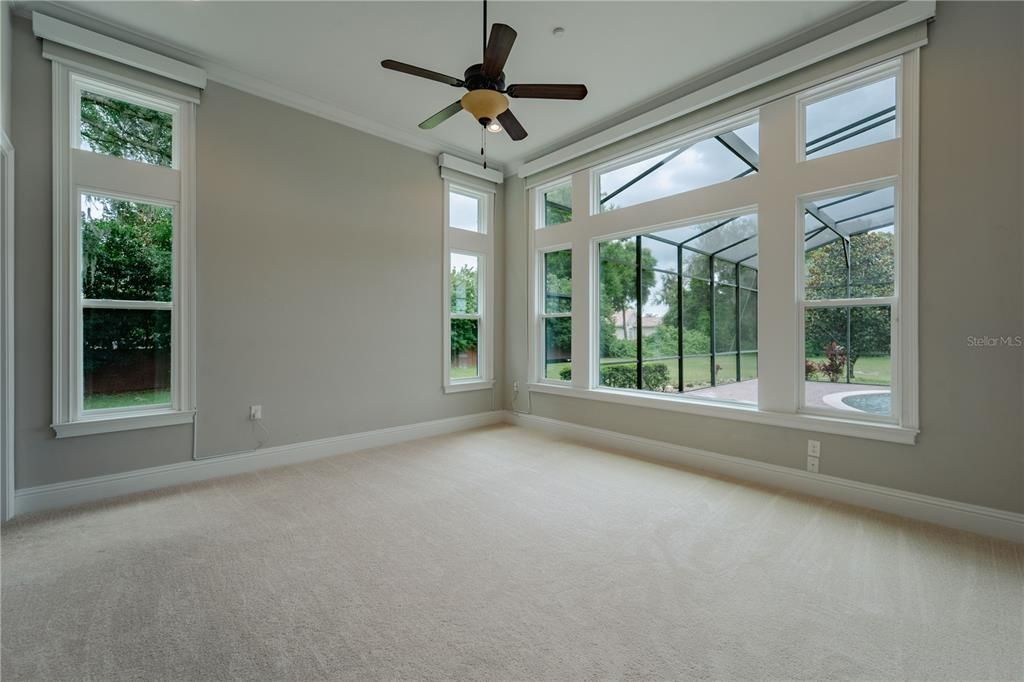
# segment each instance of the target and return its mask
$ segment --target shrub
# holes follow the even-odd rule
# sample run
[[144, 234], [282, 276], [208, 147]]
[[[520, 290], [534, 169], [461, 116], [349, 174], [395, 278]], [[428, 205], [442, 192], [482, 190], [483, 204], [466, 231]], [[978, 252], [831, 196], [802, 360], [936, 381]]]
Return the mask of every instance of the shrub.
[[818, 373], [818, 365], [813, 361], [809, 360], [805, 360], [805, 379], [808, 380], [814, 380], [814, 379]]
[[[606, 365], [601, 368], [601, 385], [614, 388], [626, 388], [635, 389], [637, 386], [635, 365], [627, 364], [620, 365]], [[664, 391], [669, 384], [670, 378], [668, 366], [662, 363], [653, 363], [644, 365], [643, 378], [643, 390], [658, 391]]]
[[846, 365], [847, 356], [845, 348], [832, 340], [824, 349], [826, 354], [826, 359], [818, 364], [818, 370], [827, 376], [830, 382], [836, 383], [842, 375]]
[[563, 381], [571, 381], [572, 375], [572, 371], [571, 367], [563, 367], [559, 372], [559, 378]]

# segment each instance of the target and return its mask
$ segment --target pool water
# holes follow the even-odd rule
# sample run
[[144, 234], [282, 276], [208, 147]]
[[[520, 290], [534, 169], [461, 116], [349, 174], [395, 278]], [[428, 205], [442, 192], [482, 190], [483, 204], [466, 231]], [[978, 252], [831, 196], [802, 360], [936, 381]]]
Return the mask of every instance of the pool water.
[[888, 392], [880, 392], [878, 393], [866, 393], [847, 396], [842, 398], [842, 402], [855, 409], [874, 414], [887, 416], [891, 414], [891, 394]]

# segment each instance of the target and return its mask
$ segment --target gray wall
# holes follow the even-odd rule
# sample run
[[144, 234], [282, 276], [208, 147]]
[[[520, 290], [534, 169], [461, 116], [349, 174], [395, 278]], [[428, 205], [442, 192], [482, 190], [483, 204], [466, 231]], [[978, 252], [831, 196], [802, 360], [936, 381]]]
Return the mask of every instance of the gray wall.
[[[506, 406], [534, 414], [802, 469], [808, 436], [822, 441], [821, 471], [835, 476], [1024, 513], [1024, 348], [971, 349], [967, 336], [1024, 335], [1024, 208], [1022, 204], [1024, 145], [1024, 3], [942, 3], [922, 53], [921, 96], [920, 246], [920, 398], [921, 433], [917, 446], [907, 446], [541, 394], [506, 394]], [[527, 374], [527, 226], [523, 182], [518, 179], [506, 184], [507, 379], [525, 382]]]
[[[198, 113], [198, 455], [205, 456], [255, 448], [259, 434], [247, 420], [249, 404], [262, 403], [271, 446], [491, 410], [495, 397], [490, 390], [446, 395], [442, 394], [442, 245], [442, 183], [434, 157], [211, 82]], [[16, 226], [16, 484], [21, 488], [184, 461], [191, 457], [191, 426], [182, 426], [55, 440], [51, 428], [51, 222], [50, 63], [42, 59], [28, 20], [15, 18], [14, 122], [18, 191]], [[497, 302], [503, 300], [501, 193], [497, 209]], [[502, 358], [503, 323], [497, 320], [497, 358]]]
[[11, 129], [11, 91], [13, 60], [12, 22], [13, 16], [11, 11], [10, 4], [7, 0], [0, 0], [0, 128], [10, 135]]

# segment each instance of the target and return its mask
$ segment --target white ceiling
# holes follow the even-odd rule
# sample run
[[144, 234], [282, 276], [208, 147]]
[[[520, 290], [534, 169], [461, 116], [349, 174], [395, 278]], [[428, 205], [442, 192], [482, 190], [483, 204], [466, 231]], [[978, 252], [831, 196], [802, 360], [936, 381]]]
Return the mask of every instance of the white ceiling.
[[[473, 159], [479, 148], [480, 129], [468, 114], [460, 114], [432, 131], [419, 131], [417, 123], [459, 98], [464, 90], [381, 69], [379, 61], [388, 57], [460, 77], [467, 66], [480, 61], [482, 36], [481, 4], [477, 2], [233, 2], [203, 0], [187, 2], [61, 2], [62, 9], [81, 13], [195, 56], [213, 79], [281, 96], [302, 95], [301, 107], [423, 149], [450, 150]], [[699, 77], [845, 14], [860, 2], [490, 2], [489, 21], [508, 23], [518, 31], [518, 39], [505, 68], [508, 82], [583, 82], [591, 92], [585, 101], [513, 100], [513, 110], [531, 135], [517, 144], [503, 135], [488, 135], [488, 158], [511, 168], [662, 96]], [[19, 6], [48, 10], [44, 3], [22, 2]], [[566, 28], [560, 39], [551, 34], [557, 25]]]

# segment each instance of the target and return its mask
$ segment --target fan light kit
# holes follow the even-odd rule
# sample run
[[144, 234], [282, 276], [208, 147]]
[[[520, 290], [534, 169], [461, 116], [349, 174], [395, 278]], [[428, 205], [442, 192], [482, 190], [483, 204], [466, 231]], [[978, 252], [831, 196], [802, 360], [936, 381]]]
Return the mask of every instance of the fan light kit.
[[[482, 63], [471, 65], [460, 79], [419, 67], [392, 60], [385, 60], [380, 63], [384, 68], [432, 80], [468, 90], [463, 97], [419, 124], [420, 129], [431, 129], [463, 110], [469, 112], [484, 130], [497, 133], [505, 130], [513, 141], [518, 141], [527, 137], [527, 132], [509, 108], [509, 98], [529, 98], [583, 100], [587, 95], [587, 87], [581, 84], [514, 84], [506, 87], [503, 69], [517, 36], [517, 32], [508, 25], [496, 23], [491, 27], [489, 40], [487, 36], [487, 1], [483, 2], [483, 30], [484, 42]], [[556, 30], [555, 36], [565, 32]]]

